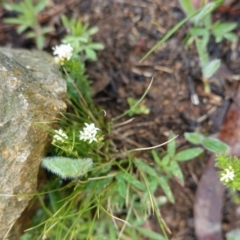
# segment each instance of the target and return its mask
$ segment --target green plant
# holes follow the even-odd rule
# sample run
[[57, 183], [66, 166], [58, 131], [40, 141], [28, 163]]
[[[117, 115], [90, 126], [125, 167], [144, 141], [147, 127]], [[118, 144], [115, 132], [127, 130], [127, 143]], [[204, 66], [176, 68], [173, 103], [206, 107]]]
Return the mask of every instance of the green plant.
[[223, 142], [218, 139], [211, 137], [204, 136], [203, 134], [195, 132], [196, 133], [185, 133], [184, 135], [186, 139], [190, 142], [194, 144], [201, 145], [207, 150], [211, 152], [216, 154], [215, 166], [218, 167], [218, 173], [220, 181], [226, 186], [231, 189], [235, 191], [240, 189], [240, 178], [239, 163], [240, 159], [234, 156], [232, 156], [228, 155], [229, 150], [229, 146]]
[[[190, 29], [187, 37], [186, 44], [187, 46], [194, 42], [196, 46], [198, 54], [200, 60], [200, 64], [202, 72], [202, 80], [204, 84], [204, 88], [206, 93], [208, 93], [212, 90], [210, 90], [209, 80], [214, 74], [220, 66], [222, 60], [218, 59], [210, 60], [210, 56], [209, 56], [207, 48], [211, 35], [214, 36], [217, 43], [221, 42], [224, 38], [231, 41], [237, 41], [237, 37], [232, 31], [237, 27], [237, 23], [222, 23], [218, 21], [213, 24], [211, 14], [223, 1], [216, 0], [211, 2], [206, 1], [200, 12], [191, 19], [193, 25]], [[193, 6], [191, 0], [179, 0], [182, 7], [187, 15], [190, 16], [196, 11]]]
[[[92, 102], [90, 96], [82, 91], [89, 91], [89, 84], [83, 89], [86, 79], [84, 71], [79, 74], [78, 64], [81, 60], [72, 54], [69, 46], [57, 49], [58, 57], [61, 57], [60, 65], [64, 77], [68, 84], [68, 96], [67, 101], [69, 111], [64, 114], [58, 130], [48, 129], [53, 138], [50, 156], [43, 159], [42, 166], [64, 179], [71, 179], [71, 181], [63, 183], [61, 179], [52, 175], [43, 192], [35, 195], [41, 206], [33, 220], [31, 228], [25, 233], [22, 239], [39, 239], [46, 237], [53, 239], [91, 239], [95, 240], [104, 239], [141, 239], [146, 238], [162, 240], [168, 239], [163, 220], [159, 212], [159, 207], [168, 200], [173, 203], [174, 199], [168, 181], [174, 177], [182, 184], [184, 184], [183, 175], [179, 166], [179, 162], [189, 160], [201, 154], [202, 148], [193, 148], [176, 153], [175, 135], [171, 134], [167, 143], [167, 153], [159, 154], [156, 150], [152, 151], [153, 160], [136, 154], [140, 151], [155, 149], [163, 144], [154, 147], [135, 149], [116, 149], [114, 141], [114, 131], [118, 131], [118, 127], [125, 123], [117, 123], [119, 119], [129, 113], [129, 110], [107, 123], [101, 109], [97, 108]], [[155, 214], [162, 231], [162, 235], [141, 227], [151, 214]], [[137, 107], [148, 91], [146, 91], [139, 101], [135, 101], [130, 110]], [[155, 192], [161, 186], [165, 195], [155, 196]], [[87, 102], [84, 94], [90, 98]], [[45, 201], [41, 195], [45, 195]]]
[[224, 1], [220, 0], [216, 0], [208, 3], [208, 1], [204, 1], [204, 6], [197, 10], [194, 7], [191, 0], [179, 0], [181, 5], [183, 9], [187, 15], [187, 17], [177, 24], [171, 29], [167, 32], [165, 36], [154, 45], [143, 57], [141, 61], [145, 60], [146, 58], [156, 50], [165, 42], [181, 27], [189, 21], [193, 21], [192, 22], [194, 26], [190, 29], [187, 38], [186, 44], [187, 46], [194, 42], [196, 46], [200, 61], [200, 64], [202, 72], [202, 79], [204, 86], [205, 92], [210, 92], [209, 80], [217, 70], [219, 68], [221, 61], [218, 59], [210, 60], [210, 58], [207, 49], [207, 45], [209, 41], [211, 34], [216, 38], [216, 42], [221, 42], [224, 38], [231, 41], [237, 41], [237, 36], [233, 33], [231, 31], [236, 28], [237, 24], [235, 23], [221, 23], [218, 21], [212, 24], [211, 17], [212, 12]]
[[61, 15], [61, 19], [64, 26], [67, 30], [68, 34], [63, 38], [62, 42], [71, 44], [74, 50], [74, 53], [79, 54], [84, 53], [84, 55], [82, 55], [82, 60], [86, 60], [88, 59], [94, 61], [98, 60], [97, 59], [96, 50], [101, 50], [105, 47], [100, 43], [98, 43], [92, 42], [91, 36], [97, 32], [99, 28], [95, 27], [89, 28], [88, 24], [84, 24], [79, 20], [75, 18], [68, 19], [65, 15]]
[[130, 111], [128, 112], [128, 116], [132, 117], [133, 116], [136, 114], [148, 114], [150, 113], [150, 109], [148, 108], [144, 105], [140, 103], [141, 104], [137, 104], [138, 100], [136, 100], [130, 97], [129, 98], [128, 96], [127, 101], [129, 105], [129, 109]]
[[38, 14], [45, 8], [47, 4], [47, 0], [40, 0], [35, 4], [34, 5], [32, 0], [24, 0], [17, 4], [11, 3], [7, 3], [5, 0], [3, 5], [5, 9], [9, 11], [13, 11], [17, 13], [16, 17], [7, 18], [3, 20], [7, 23], [14, 24], [18, 25], [17, 30], [18, 33], [20, 34], [26, 31], [27, 31], [26, 35], [26, 38], [33, 38], [35, 41], [36, 45], [38, 49], [43, 49], [44, 45], [44, 36], [54, 30], [52, 27], [42, 27], [38, 21]]

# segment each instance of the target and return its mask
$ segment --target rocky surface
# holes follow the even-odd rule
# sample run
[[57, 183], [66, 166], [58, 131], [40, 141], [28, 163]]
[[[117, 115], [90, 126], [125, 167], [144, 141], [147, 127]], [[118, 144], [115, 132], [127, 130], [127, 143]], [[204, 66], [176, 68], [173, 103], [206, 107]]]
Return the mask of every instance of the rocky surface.
[[[6, 237], [8, 232], [26, 207], [36, 190], [39, 167], [42, 158], [46, 153], [50, 140], [48, 131], [36, 124], [52, 126], [59, 116], [59, 113], [67, 109], [64, 100], [66, 90], [66, 86], [57, 67], [53, 62], [53, 58], [44, 52], [0, 48], [0, 239]], [[18, 239], [13, 236], [9, 236], [8, 239]]]

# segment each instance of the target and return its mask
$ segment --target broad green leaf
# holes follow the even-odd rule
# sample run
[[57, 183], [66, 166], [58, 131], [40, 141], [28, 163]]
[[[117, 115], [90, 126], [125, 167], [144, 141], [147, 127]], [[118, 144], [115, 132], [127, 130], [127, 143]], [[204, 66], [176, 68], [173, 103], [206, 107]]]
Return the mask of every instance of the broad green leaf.
[[158, 176], [155, 170], [147, 164], [144, 162], [140, 160], [135, 160], [134, 162], [137, 167], [142, 171], [147, 173], [149, 175], [154, 177], [158, 177]]
[[207, 79], [208, 79], [214, 75], [220, 66], [221, 62], [219, 59], [215, 59], [215, 60], [210, 61], [207, 65], [203, 67], [203, 76]]
[[173, 175], [178, 179], [182, 186], [184, 185], [184, 177], [182, 171], [177, 162], [173, 161], [172, 161], [170, 166], [172, 170]]
[[175, 161], [187, 161], [193, 159], [201, 154], [202, 154], [203, 150], [203, 149], [198, 147], [196, 148], [192, 148], [184, 150], [176, 154], [174, 158]]
[[92, 35], [98, 32], [99, 28], [98, 30], [98, 27], [93, 27], [89, 29], [88, 32], [89, 35]]
[[173, 158], [175, 154], [176, 148], [175, 140], [172, 140], [170, 139], [173, 139], [175, 135], [174, 134], [172, 131], [169, 136], [168, 140], [171, 140], [169, 143], [167, 144], [167, 148], [168, 156], [169, 154], [170, 158]]
[[200, 133], [195, 132], [191, 133], [189, 132], [185, 132], [184, 135], [185, 139], [191, 143], [196, 144], [202, 144], [203, 141], [205, 137]]
[[238, 38], [236, 34], [232, 33], [226, 33], [225, 35], [224, 33], [224, 38], [232, 42], [237, 42], [238, 40]]
[[192, 3], [192, 0], [179, 0], [179, 2], [185, 13], [189, 16], [190, 16], [196, 12], [196, 9], [195, 11], [194, 7]]
[[190, 29], [189, 32], [191, 35], [196, 37], [197, 36], [201, 36], [207, 33], [208, 33], [209, 30], [205, 28], [198, 27], [194, 27]]
[[167, 166], [169, 164], [170, 160], [170, 158], [168, 154], [164, 156], [161, 161], [161, 166]]
[[174, 203], [174, 197], [172, 192], [167, 181], [165, 177], [160, 176], [159, 178], [158, 176], [158, 182], [161, 187], [163, 190], [163, 191], [167, 197], [170, 202], [173, 203]]
[[93, 61], [96, 61], [97, 60], [97, 56], [95, 51], [89, 48], [87, 48], [86, 47], [85, 52], [87, 59], [89, 59]]
[[138, 180], [136, 178], [129, 174], [125, 172], [123, 176], [123, 177], [125, 180], [126, 181], [130, 184], [137, 188], [138, 189], [143, 191], [147, 189], [146, 188], [145, 185]]
[[64, 157], [56, 156], [54, 157], [48, 157], [44, 158], [42, 162], [42, 166], [48, 170], [64, 179], [70, 179], [79, 177], [85, 174], [91, 167], [93, 163], [91, 158], [75, 159]]
[[123, 176], [125, 174], [121, 172], [116, 176], [116, 177], [118, 185], [118, 192], [122, 198], [123, 197], [125, 200], [127, 191], [127, 186]]
[[208, 150], [215, 153], [225, 153], [229, 148], [229, 146], [223, 142], [215, 138], [209, 137], [208, 137], [204, 139], [202, 144], [203, 144], [204, 147]]

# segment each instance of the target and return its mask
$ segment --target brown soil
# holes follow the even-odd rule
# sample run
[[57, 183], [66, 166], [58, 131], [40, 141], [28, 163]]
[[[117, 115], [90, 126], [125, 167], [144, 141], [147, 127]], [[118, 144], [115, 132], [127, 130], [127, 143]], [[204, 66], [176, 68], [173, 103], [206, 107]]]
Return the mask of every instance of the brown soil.
[[[209, 52], [213, 58], [221, 58], [223, 63], [220, 70], [211, 81], [212, 93], [208, 95], [204, 93], [202, 84], [200, 80], [201, 76], [198, 59], [194, 45], [187, 50], [183, 47], [187, 29], [186, 25], [178, 31], [162, 46], [143, 62], [139, 62], [145, 53], [177, 23], [183, 19], [184, 15], [178, 4], [177, 0], [168, 1], [160, 0], [84, 0], [80, 1], [74, 0], [69, 1], [65, 0], [59, 1], [50, 1], [52, 4], [39, 18], [42, 23], [54, 26], [56, 30], [55, 34], [48, 36], [45, 49], [51, 53], [51, 47], [59, 43], [63, 32], [60, 22], [60, 13], [64, 13], [70, 16], [74, 16], [99, 27], [99, 32], [94, 36], [94, 40], [105, 44], [105, 49], [98, 54], [100, 61], [87, 64], [88, 74], [91, 80], [96, 103], [104, 107], [109, 118], [114, 117], [128, 109], [127, 101], [128, 97], [140, 98], [154, 77], [153, 83], [143, 103], [151, 110], [149, 115], [138, 115], [128, 127], [121, 129], [120, 148], [145, 147], [159, 144], [167, 139], [171, 131], [179, 135], [177, 142], [179, 148], [187, 145], [182, 135], [186, 131], [198, 131], [210, 134], [217, 133], [221, 125], [227, 110], [238, 84], [232, 80], [233, 76], [239, 76], [240, 72], [239, 63], [239, 57], [240, 49], [239, 44], [232, 44], [225, 41], [218, 45], [212, 39], [209, 45]], [[176, 199], [176, 204], [167, 204], [160, 209], [162, 216], [172, 233], [172, 239], [180, 239], [189, 240], [195, 239], [193, 206], [195, 201], [195, 194], [200, 179], [205, 170], [208, 159], [208, 154], [204, 159], [187, 162], [181, 165], [184, 173], [186, 182], [184, 187], [180, 186], [175, 180], [170, 183]], [[35, 47], [31, 40], [24, 40], [24, 36], [18, 36], [15, 27], [5, 24], [0, 18], [0, 44], [5, 46], [29, 48]], [[224, 232], [239, 226], [239, 207], [232, 202], [227, 192], [222, 210], [223, 215], [222, 228]], [[232, 15], [231, 9], [224, 8], [224, 14], [222, 10], [215, 13], [214, 18], [229, 21], [240, 21], [240, 15], [236, 14]], [[200, 105], [194, 105], [191, 101], [191, 95], [195, 90], [200, 100]], [[158, 231], [154, 218], [149, 220], [148, 227]], [[2, 18], [9, 15], [0, 6], [0, 14]], [[235, 33], [240, 35], [239, 26]]]

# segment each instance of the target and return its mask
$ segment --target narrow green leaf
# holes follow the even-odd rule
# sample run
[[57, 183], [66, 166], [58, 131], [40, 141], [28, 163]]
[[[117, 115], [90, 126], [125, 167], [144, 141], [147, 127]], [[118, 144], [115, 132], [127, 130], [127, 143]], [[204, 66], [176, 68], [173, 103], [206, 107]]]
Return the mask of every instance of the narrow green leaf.
[[221, 62], [219, 59], [215, 59], [215, 60], [210, 61], [207, 65], [203, 67], [203, 76], [207, 79], [208, 79], [214, 75], [220, 66]]
[[199, 24], [206, 16], [210, 14], [219, 6], [222, 1], [221, 0], [219, 1], [210, 2], [203, 7], [200, 11], [193, 19], [193, 21], [196, 23], [194, 24]]
[[179, 0], [179, 2], [185, 13], [189, 16], [195, 13], [196, 11], [194, 8], [194, 7], [191, 0]]
[[166, 240], [166, 238], [162, 235], [156, 232], [154, 232], [145, 228], [141, 227], [136, 227], [138, 232], [145, 236], [146, 237], [152, 240]]
[[220, 23], [219, 21], [215, 23], [212, 27], [212, 31], [213, 35], [217, 35], [215, 36], [221, 35], [225, 35], [223, 34], [228, 33], [235, 29], [237, 27], [237, 23], [233, 22], [234, 23]]
[[142, 171], [147, 173], [149, 175], [154, 177], [158, 177], [158, 176], [155, 170], [147, 164], [144, 162], [140, 160], [135, 160], [134, 162], [137, 167]]
[[38, 1], [38, 3], [34, 6], [34, 10], [36, 14], [37, 14], [43, 10], [47, 5], [47, 1], [45, 0], [42, 0]]
[[57, 156], [53, 157], [48, 157], [44, 158], [42, 162], [42, 166], [48, 170], [64, 179], [70, 179], [79, 177], [85, 174], [91, 167], [93, 163], [91, 158], [75, 159]]
[[203, 37], [205, 38], [200, 39], [196, 39], [196, 41], [195, 41], [198, 53], [200, 60], [200, 64], [202, 69], [206, 66], [208, 65], [209, 61], [209, 56], [207, 50], [206, 44], [208, 41], [209, 36], [207, 35], [205, 36]]
[[209, 137], [208, 137], [204, 139], [202, 144], [203, 144], [204, 147], [208, 150], [215, 153], [223, 153], [227, 152], [227, 151], [229, 148], [229, 146], [223, 142], [215, 138]]
[[147, 189], [146, 188], [145, 185], [138, 180], [136, 178], [129, 174], [125, 172], [123, 176], [123, 177], [125, 180], [126, 181], [138, 189], [143, 191]]
[[167, 144], [167, 149], [168, 155], [171, 157], [169, 158], [173, 158], [175, 154], [176, 148], [175, 140], [172, 140], [170, 139], [173, 139], [175, 136], [173, 132], [171, 132], [169, 136], [168, 140], [171, 140], [171, 141]]
[[172, 161], [170, 166], [172, 170], [173, 175], [177, 178], [182, 186], [184, 185], [184, 177], [182, 171], [177, 162], [173, 161]]
[[92, 44], [88, 44], [88, 48], [90, 48], [96, 50], [103, 50], [104, 49], [104, 45], [100, 43], [90, 43]]
[[20, 25], [19, 25], [17, 29], [17, 32], [20, 34], [26, 30], [29, 26], [27, 25], [22, 25], [24, 24]]
[[189, 132], [185, 132], [184, 135], [185, 139], [190, 142], [194, 144], [202, 144], [203, 141], [205, 137], [200, 133], [195, 132], [191, 133]]
[[198, 147], [196, 148], [192, 148], [184, 150], [176, 154], [174, 158], [175, 161], [187, 161], [193, 159], [201, 154], [202, 154], [203, 150], [203, 149]]
[[173, 203], [174, 203], [174, 197], [172, 192], [166, 179], [165, 178], [160, 176], [159, 178], [158, 176], [158, 182], [161, 187], [163, 190], [163, 191], [167, 197], [170, 202]]
[[158, 152], [154, 150], [152, 150], [151, 153], [154, 160], [158, 166], [161, 166], [161, 162]]
[[119, 195], [125, 199], [126, 197], [127, 190], [127, 186], [123, 176], [124, 174], [125, 173], [121, 172], [116, 176], [118, 187], [118, 191]]

